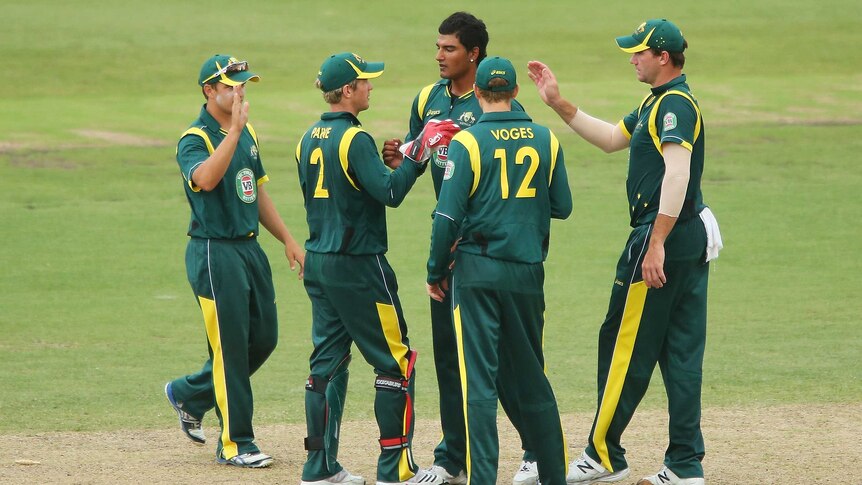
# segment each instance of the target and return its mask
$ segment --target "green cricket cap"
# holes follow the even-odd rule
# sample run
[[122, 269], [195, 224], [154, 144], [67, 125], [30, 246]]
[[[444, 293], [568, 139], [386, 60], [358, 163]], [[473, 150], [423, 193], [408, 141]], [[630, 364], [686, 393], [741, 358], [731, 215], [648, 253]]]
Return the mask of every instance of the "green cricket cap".
[[384, 72], [384, 62], [366, 62], [363, 58], [356, 54], [347, 52], [337, 54], [334, 54], [324, 61], [318, 73], [318, 78], [322, 91], [327, 92], [337, 89], [357, 79], [369, 79], [378, 77]]
[[616, 38], [616, 42], [620, 49], [628, 53], [634, 53], [643, 51], [652, 48], [670, 52], [684, 52], [684, 38], [680, 29], [674, 24], [666, 19], [653, 19], [645, 22], [641, 23], [631, 35], [620, 36]]
[[258, 82], [261, 78], [249, 70], [248, 61], [239, 61], [230, 55], [216, 54], [205, 61], [201, 69], [198, 81], [199, 85], [210, 84], [220, 82], [229, 86], [234, 86], [242, 84], [248, 81]]
[[[494, 57], [487, 57], [481, 61], [477, 69], [475, 82], [476, 86], [485, 91], [493, 91], [498, 92], [513, 91], [517, 85], [517, 81], [515, 69], [512, 63], [507, 59], [496, 56]], [[496, 78], [504, 79], [509, 83], [505, 85], [490, 86], [491, 80]]]

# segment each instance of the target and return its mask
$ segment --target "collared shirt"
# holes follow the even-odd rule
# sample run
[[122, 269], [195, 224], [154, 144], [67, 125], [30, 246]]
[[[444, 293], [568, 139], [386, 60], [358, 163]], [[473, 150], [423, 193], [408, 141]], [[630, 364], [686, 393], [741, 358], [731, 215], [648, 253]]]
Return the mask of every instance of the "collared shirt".
[[658, 209], [665, 168], [661, 145], [666, 142], [679, 144], [691, 151], [690, 177], [680, 218], [687, 219], [700, 212], [703, 207], [701, 188], [701, 180], [704, 164], [705, 132], [699, 107], [687, 84], [685, 75], [681, 75], [665, 84], [651, 89], [651, 93], [629, 114], [619, 124], [625, 135], [630, 138], [628, 174], [626, 185], [630, 211], [630, 223], [632, 227], [654, 222]]
[[353, 114], [346, 112], [328, 112], [303, 135], [296, 149], [296, 158], [310, 234], [305, 246], [308, 251], [357, 255], [384, 254], [387, 250], [387, 234], [385, 208], [398, 206], [421, 173], [419, 165], [407, 160], [394, 172], [383, 164], [373, 138], [361, 126], [359, 121]]
[[193, 183], [192, 178], [194, 172], [218, 147], [227, 134], [207, 110], [205, 104], [199, 116], [182, 135], [178, 143], [176, 158], [182, 173], [185, 191], [191, 210], [191, 218], [187, 235], [194, 237], [218, 239], [232, 239], [254, 237], [259, 233], [258, 187], [269, 179], [260, 161], [257, 139], [252, 126], [248, 123], [241, 134], [229, 166], [222, 179], [212, 191], [203, 191]]
[[[404, 141], [410, 141], [416, 138], [428, 121], [434, 119], [441, 120], [450, 119], [459, 124], [462, 129], [472, 127], [483, 113], [480, 105], [472, 89], [460, 96], [453, 96], [451, 92], [451, 79], [442, 79], [437, 82], [422, 88], [413, 101], [409, 124], [409, 131]], [[435, 191], [435, 195], [439, 198], [440, 190], [447, 158], [448, 146], [441, 146], [432, 157], [429, 164]], [[523, 107], [517, 101], [513, 101], [512, 111], [524, 111]]]
[[433, 223], [431, 253], [428, 263], [428, 282], [434, 283], [443, 279], [447, 271], [450, 248], [460, 233], [457, 251], [480, 255], [504, 261], [533, 264], [543, 262], [548, 252], [551, 218], [565, 219], [572, 211], [572, 201], [562, 149], [556, 137], [548, 128], [534, 123], [526, 113], [508, 111], [484, 113], [475, 125], [455, 135], [451, 142], [439, 200]]

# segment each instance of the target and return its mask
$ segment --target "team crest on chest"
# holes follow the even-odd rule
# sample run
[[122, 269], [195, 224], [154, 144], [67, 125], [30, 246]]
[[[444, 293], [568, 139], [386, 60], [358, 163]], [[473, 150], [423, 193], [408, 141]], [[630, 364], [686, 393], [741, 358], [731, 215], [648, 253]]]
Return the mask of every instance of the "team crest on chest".
[[462, 123], [467, 125], [468, 127], [473, 125], [476, 121], [474, 114], [470, 111], [462, 113], [457, 120]]
[[259, 158], [258, 157], [258, 149], [256, 145], [252, 145], [250, 149], [250, 156], [255, 159]]
[[237, 173], [236, 178], [236, 188], [238, 197], [245, 203], [252, 203], [256, 200], [257, 196], [256, 186], [254, 174], [252, 170], [247, 168], [244, 168]]

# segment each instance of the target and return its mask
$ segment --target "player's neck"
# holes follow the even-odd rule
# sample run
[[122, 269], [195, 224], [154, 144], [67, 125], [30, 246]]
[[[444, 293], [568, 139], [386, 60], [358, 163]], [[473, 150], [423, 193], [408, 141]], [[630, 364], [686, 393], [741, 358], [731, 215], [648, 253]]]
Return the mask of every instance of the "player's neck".
[[225, 113], [219, 107], [213, 103], [212, 104], [208, 102], [206, 106], [207, 111], [219, 124], [222, 129], [227, 130], [230, 128], [232, 115]]
[[449, 88], [452, 95], [456, 97], [459, 97], [473, 90], [473, 85], [475, 82], [475, 68], [467, 75], [454, 79], [450, 79], [450, 84]]

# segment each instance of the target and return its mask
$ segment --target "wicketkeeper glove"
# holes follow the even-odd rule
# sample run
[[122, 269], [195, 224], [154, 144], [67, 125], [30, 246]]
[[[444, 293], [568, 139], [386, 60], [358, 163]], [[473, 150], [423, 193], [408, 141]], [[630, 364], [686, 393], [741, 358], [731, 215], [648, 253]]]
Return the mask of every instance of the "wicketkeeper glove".
[[418, 136], [412, 141], [404, 144], [399, 147], [400, 152], [415, 162], [421, 165], [425, 165], [430, 158], [432, 153], [440, 146], [447, 146], [455, 134], [460, 130], [460, 126], [452, 120], [430, 120], [424, 127]]

